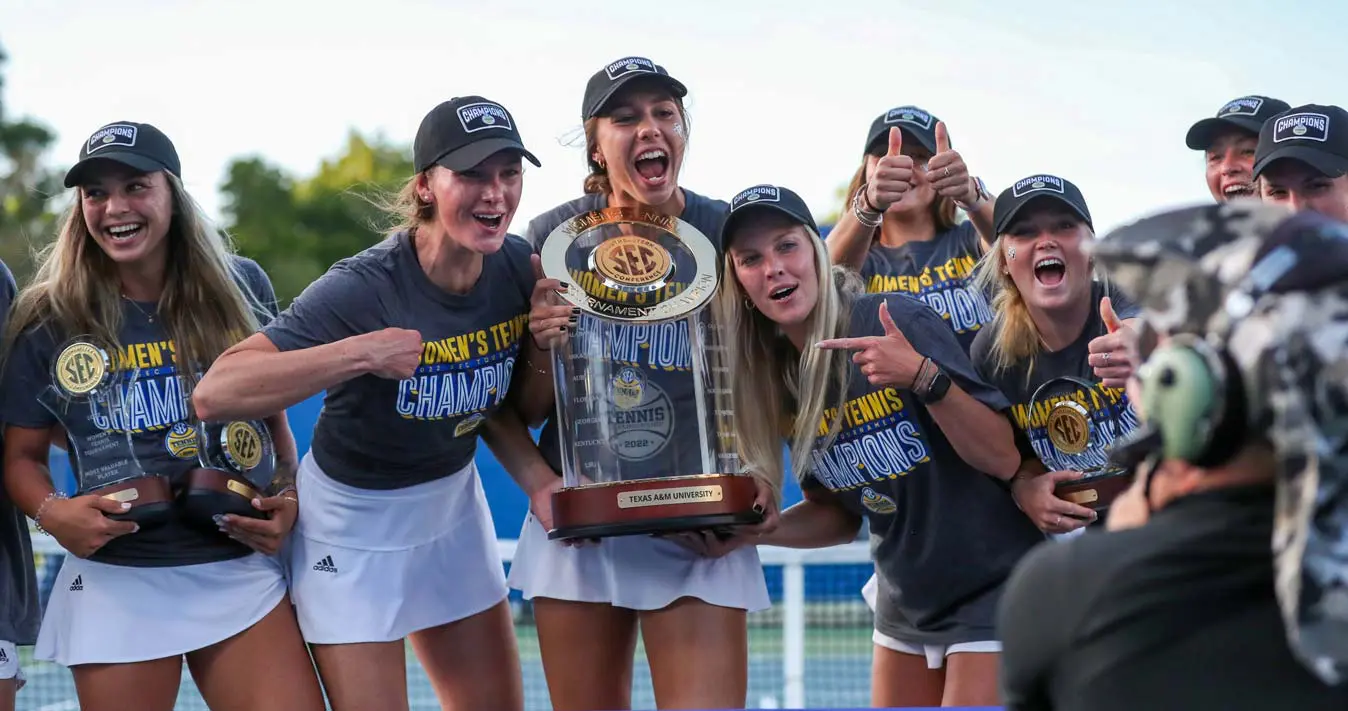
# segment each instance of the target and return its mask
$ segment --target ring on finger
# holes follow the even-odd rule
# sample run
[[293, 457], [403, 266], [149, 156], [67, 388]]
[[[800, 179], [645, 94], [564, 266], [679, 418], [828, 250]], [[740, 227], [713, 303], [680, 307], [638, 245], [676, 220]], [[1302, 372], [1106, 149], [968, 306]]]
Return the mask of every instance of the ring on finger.
[[1106, 352], [1102, 354], [1102, 361], [1108, 363], [1111, 357], [1112, 353], [1110, 352]]
[[945, 167], [943, 171], [943, 178], [948, 178], [951, 176], [951, 172], [949, 167]]

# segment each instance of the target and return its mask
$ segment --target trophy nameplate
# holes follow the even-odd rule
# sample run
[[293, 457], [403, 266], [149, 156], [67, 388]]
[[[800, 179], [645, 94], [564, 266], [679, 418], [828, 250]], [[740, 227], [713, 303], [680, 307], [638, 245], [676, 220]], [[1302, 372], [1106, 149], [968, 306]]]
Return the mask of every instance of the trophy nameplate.
[[[553, 539], [592, 538], [728, 528], [762, 521], [762, 515], [753, 510], [757, 488], [752, 478], [739, 472], [734, 446], [729, 380], [720, 333], [707, 307], [718, 286], [718, 255], [713, 243], [690, 223], [643, 208], [610, 208], [583, 213], [559, 225], [542, 243], [540, 254], [544, 275], [568, 285], [558, 294], [584, 313], [565, 345], [554, 347], [552, 354], [564, 487], [552, 496]], [[653, 360], [674, 351], [687, 352], [687, 368], [657, 367], [613, 357], [616, 352], [632, 352]], [[631, 348], [636, 333], [653, 334], [657, 328], [667, 337]], [[677, 401], [679, 391], [690, 393], [691, 403]]]
[[91, 335], [81, 335], [68, 340], [58, 348], [49, 373], [50, 381], [37, 395], [38, 402], [57, 419], [66, 436], [67, 450], [76, 479], [76, 495], [97, 495], [131, 506], [125, 513], [107, 514], [110, 518], [135, 522], [143, 529], [163, 523], [170, 516], [173, 497], [168, 477], [149, 473], [143, 467], [136, 451], [133, 398], [140, 375], [139, 368], [123, 361], [115, 346]]

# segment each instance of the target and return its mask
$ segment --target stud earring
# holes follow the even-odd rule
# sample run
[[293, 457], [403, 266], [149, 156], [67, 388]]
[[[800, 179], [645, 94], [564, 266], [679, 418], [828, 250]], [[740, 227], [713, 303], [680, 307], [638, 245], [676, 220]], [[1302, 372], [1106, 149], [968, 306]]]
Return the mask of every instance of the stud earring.
[[1009, 246], [1006, 251], [1007, 259], [1010, 261], [1014, 261], [1016, 254], [1016, 250], [1014, 246]]

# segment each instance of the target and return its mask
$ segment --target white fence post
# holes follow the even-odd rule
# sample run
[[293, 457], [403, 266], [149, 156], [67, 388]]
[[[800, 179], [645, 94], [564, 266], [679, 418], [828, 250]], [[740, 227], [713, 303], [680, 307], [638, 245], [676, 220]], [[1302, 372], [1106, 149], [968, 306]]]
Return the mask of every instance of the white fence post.
[[783, 608], [784, 707], [790, 709], [800, 709], [805, 707], [805, 629], [806, 625], [805, 604], [805, 574], [803, 562], [797, 560], [786, 563], [783, 568]]

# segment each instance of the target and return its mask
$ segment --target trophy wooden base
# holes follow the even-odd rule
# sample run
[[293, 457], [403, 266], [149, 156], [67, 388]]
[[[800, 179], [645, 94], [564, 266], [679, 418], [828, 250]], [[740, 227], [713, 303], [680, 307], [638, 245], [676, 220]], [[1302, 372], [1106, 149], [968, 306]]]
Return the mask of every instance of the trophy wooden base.
[[1134, 479], [1134, 471], [1123, 469], [1111, 469], [1098, 474], [1087, 471], [1083, 479], [1056, 485], [1055, 494], [1058, 498], [1101, 512], [1107, 510], [1114, 500], [1131, 486]]
[[548, 533], [549, 539], [599, 538], [724, 528], [762, 522], [763, 515], [753, 510], [756, 494], [755, 482], [751, 477], [739, 475], [696, 475], [694, 476], [624, 481], [562, 489], [552, 495], [552, 514], [555, 528]]
[[114, 520], [136, 522], [142, 530], [161, 525], [172, 516], [173, 496], [169, 478], [162, 476], [146, 476], [123, 481], [85, 492], [123, 503], [130, 503], [130, 509], [124, 513], [105, 515]]
[[258, 490], [251, 482], [240, 476], [219, 469], [197, 468], [188, 472], [182, 498], [183, 513], [191, 522], [215, 530], [217, 526], [214, 521], [214, 516], [228, 514], [261, 519], [266, 517], [265, 513], [254, 508], [251, 503], [252, 499], [265, 497], [265, 493]]

